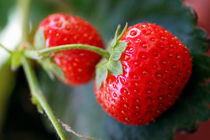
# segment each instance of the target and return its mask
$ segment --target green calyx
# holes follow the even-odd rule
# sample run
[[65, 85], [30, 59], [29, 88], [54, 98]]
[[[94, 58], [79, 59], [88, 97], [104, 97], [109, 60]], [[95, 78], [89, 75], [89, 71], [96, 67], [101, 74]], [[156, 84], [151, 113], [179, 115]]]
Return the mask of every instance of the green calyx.
[[44, 32], [44, 28], [40, 28], [36, 33], [34, 39], [34, 44], [37, 50], [38, 49], [44, 49], [45, 47], [45, 39]]
[[[26, 55], [27, 55], [34, 59], [38, 60], [40, 61], [38, 61], [48, 74], [51, 79], [54, 79], [54, 75], [61, 78], [62, 79], [64, 79], [64, 75], [61, 69], [54, 63], [53, 62], [51, 59], [51, 57], [42, 57], [38, 55], [40, 54], [36, 51], [27, 51]], [[35, 35], [34, 42], [35, 47], [38, 51], [44, 49], [45, 47], [45, 43], [44, 28], [40, 28]]]
[[23, 55], [23, 50], [16, 50], [16, 51], [12, 53], [11, 58], [11, 69], [14, 70], [15, 70], [21, 66], [21, 61], [23, 56], [22, 53]]
[[52, 58], [45, 58], [40, 61], [39, 62], [41, 65], [45, 70], [48, 74], [51, 79], [54, 79], [54, 75], [62, 79], [65, 79], [63, 71], [62, 72], [61, 68], [58, 67], [51, 59]]
[[22, 58], [23, 54], [22, 56], [23, 52], [23, 50], [17, 49], [14, 51], [9, 50], [8, 48], [1, 44], [0, 43], [0, 48], [4, 49], [4, 50], [10, 54], [11, 66], [11, 68], [13, 71], [20, 67]]
[[110, 54], [111, 54], [108, 60], [108, 61], [103, 59], [96, 67], [96, 81], [97, 89], [100, 89], [102, 82], [104, 82], [106, 79], [108, 75], [108, 72], [112, 73], [111, 74], [116, 76], [119, 75], [123, 74], [123, 70], [122, 65], [120, 59], [122, 54], [125, 50], [127, 46], [127, 42], [121, 41], [120, 40], [120, 39], [126, 30], [128, 25], [127, 22], [122, 32], [119, 35], [120, 29], [120, 25], [118, 25], [117, 30], [116, 30], [114, 38], [110, 44]]

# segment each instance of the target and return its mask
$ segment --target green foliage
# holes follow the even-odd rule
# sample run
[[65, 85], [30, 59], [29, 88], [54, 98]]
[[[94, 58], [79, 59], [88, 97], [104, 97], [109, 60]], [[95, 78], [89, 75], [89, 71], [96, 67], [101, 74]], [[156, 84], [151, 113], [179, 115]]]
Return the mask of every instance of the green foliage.
[[0, 18], [1, 16], [0, 21], [0, 30], [5, 26], [8, 20], [9, 15], [11, 11], [15, 6], [16, 2], [16, 0], [0, 0]]
[[51, 3], [56, 0], [31, 0], [30, 17], [29, 15], [33, 28], [34, 26], [33, 30], [36, 30], [37, 26], [41, 20], [50, 14], [54, 13], [55, 11], [56, 13], [57, 7]]

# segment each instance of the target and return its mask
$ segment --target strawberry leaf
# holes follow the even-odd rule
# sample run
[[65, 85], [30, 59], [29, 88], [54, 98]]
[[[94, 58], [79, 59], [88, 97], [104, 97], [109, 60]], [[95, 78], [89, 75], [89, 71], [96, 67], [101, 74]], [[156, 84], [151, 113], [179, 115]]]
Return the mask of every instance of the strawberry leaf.
[[1, 0], [0, 3], [0, 10], [1, 8], [0, 17], [1, 17], [0, 24], [0, 30], [3, 29], [4, 25], [5, 26], [9, 19], [8, 18], [11, 13], [11, 10], [15, 7], [16, 1], [14, 0], [5, 0], [7, 1]]

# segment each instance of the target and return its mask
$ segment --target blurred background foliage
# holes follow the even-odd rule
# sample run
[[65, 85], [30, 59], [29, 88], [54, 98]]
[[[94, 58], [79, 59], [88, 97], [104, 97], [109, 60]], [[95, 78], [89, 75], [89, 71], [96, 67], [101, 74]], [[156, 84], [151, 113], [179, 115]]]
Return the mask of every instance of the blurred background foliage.
[[[210, 104], [209, 87], [209, 83], [203, 84], [206, 79], [210, 77], [210, 58], [204, 54], [207, 50], [207, 37], [204, 31], [196, 27], [197, 19], [195, 12], [191, 9], [184, 7], [181, 0], [32, 0], [30, 15], [30, 37], [33, 42], [33, 35], [40, 21], [48, 15], [57, 12], [63, 12], [77, 15], [86, 19], [98, 28], [104, 39], [106, 45], [113, 36], [115, 29], [118, 24], [124, 25], [126, 21], [131, 25], [141, 22], [151, 22], [160, 25], [168, 30], [178, 37], [190, 50], [193, 58], [193, 73], [189, 82], [176, 104], [154, 122], [148, 125], [138, 126], [129, 126], [120, 123], [108, 116], [98, 105], [94, 96], [93, 86], [93, 82], [83, 86], [77, 87], [69, 87], [56, 80], [52, 81], [43, 70], [34, 65], [42, 88], [57, 117], [71, 126], [75, 130], [83, 135], [94, 137], [103, 140], [154, 140], [171, 140], [176, 131], [184, 131], [193, 132], [199, 127], [199, 122], [208, 120], [210, 116], [210, 111], [206, 104]], [[4, 65], [0, 65], [0, 130], [2, 126], [2, 140], [21, 140], [26, 139], [35, 140], [58, 139], [51, 125], [45, 116], [38, 115], [35, 107], [31, 105], [28, 87], [21, 69], [16, 72], [16, 79], [4, 62], [0, 62]], [[4, 30], [8, 25], [9, 17], [13, 14], [18, 12], [18, 2], [15, 0], [0, 0], [0, 32]], [[80, 139], [68, 133], [69, 139]], [[5, 104], [8, 104], [8, 110], [5, 111]], [[13, 88], [12, 97], [8, 99]], [[16, 83], [14, 89], [12, 85]], [[9, 22], [17, 22], [12, 20]], [[0, 61], [2, 56], [0, 54]], [[4, 115], [4, 122], [2, 119]]]

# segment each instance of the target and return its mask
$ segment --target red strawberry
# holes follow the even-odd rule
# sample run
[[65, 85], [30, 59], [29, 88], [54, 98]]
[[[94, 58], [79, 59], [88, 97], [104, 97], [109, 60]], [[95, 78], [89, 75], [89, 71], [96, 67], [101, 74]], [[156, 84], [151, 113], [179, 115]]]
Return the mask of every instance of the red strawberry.
[[[95, 94], [98, 102], [106, 112], [117, 120], [125, 123], [139, 125], [148, 123], [159, 116], [170, 107], [171, 107], [179, 96], [187, 82], [192, 72], [192, 64], [190, 54], [187, 48], [179, 40], [166, 30], [161, 27], [154, 24], [146, 23], [142, 23], [131, 27], [126, 31], [118, 41], [119, 42], [127, 44], [126, 48], [122, 53], [119, 59], [122, 65], [123, 74], [114, 74], [109, 70], [107, 76], [99, 87], [95, 88]], [[110, 58], [109, 62], [102, 65], [110, 66]]]
[[[69, 44], [84, 44], [96, 46], [101, 48], [105, 47], [103, 45], [102, 39], [98, 32], [91, 24], [84, 20], [78, 17], [70, 15], [64, 14], [52, 14], [42, 21], [40, 25], [39, 24], [39, 29], [44, 28], [45, 44], [46, 47], [50, 47]], [[60, 67], [63, 72], [65, 77], [64, 82], [70, 85], [80, 85], [85, 83], [91, 80], [94, 74], [95, 70], [95, 66], [101, 58], [98, 54], [86, 50], [76, 49], [66, 50], [53, 53], [53, 61]]]

